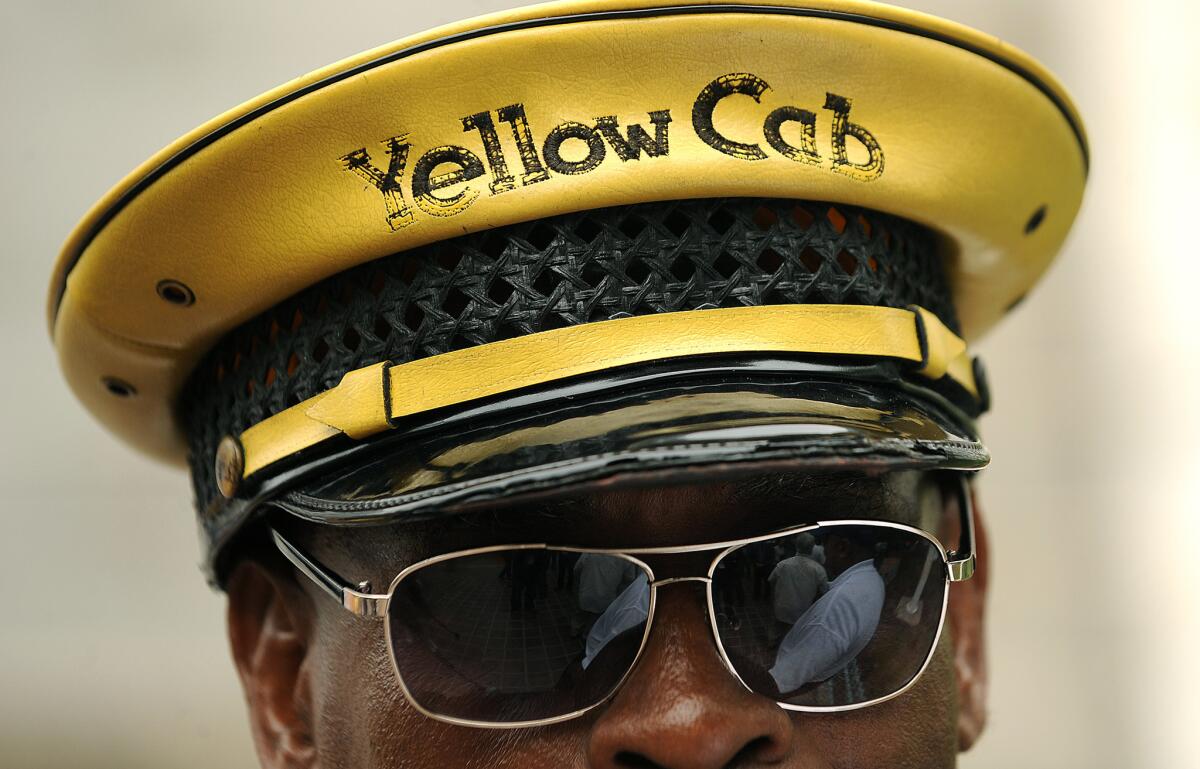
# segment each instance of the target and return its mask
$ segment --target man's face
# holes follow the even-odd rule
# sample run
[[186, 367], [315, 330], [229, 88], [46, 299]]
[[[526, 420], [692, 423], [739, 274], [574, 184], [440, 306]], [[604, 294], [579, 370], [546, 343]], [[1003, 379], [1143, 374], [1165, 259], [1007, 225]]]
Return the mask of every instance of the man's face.
[[[660, 588], [650, 638], [635, 669], [608, 703], [576, 719], [545, 727], [495, 731], [447, 724], [423, 716], [403, 697], [390, 664], [381, 621], [355, 617], [273, 558], [246, 560], [230, 579], [230, 631], [234, 654], [250, 704], [252, 728], [265, 767], [480, 767], [644, 769], [716, 769], [765, 765], [822, 769], [948, 767], [978, 733], [983, 721], [982, 608], [986, 571], [952, 589], [946, 630], [927, 670], [912, 688], [895, 699], [860, 710], [831, 714], [794, 713], [744, 688], [723, 664], [713, 639], [702, 585], [690, 581]], [[719, 542], [819, 520], [876, 519], [911, 524], [932, 533], [951, 549], [958, 542], [957, 503], [931, 476], [910, 472], [880, 476], [769, 476], [747, 482], [614, 490], [548, 504], [519, 506], [482, 515], [383, 527], [345, 529], [298, 527], [288, 533], [335, 573], [385, 587], [404, 566], [440, 553], [495, 544], [544, 542], [619, 549]], [[986, 567], [986, 540], [980, 536], [981, 569]]]

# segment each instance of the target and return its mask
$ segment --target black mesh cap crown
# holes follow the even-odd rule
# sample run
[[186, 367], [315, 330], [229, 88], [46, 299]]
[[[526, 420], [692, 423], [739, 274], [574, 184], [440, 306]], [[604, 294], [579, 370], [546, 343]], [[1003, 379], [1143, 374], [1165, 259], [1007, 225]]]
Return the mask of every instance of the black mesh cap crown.
[[645, 204], [587, 211], [480, 232], [389, 256], [333, 276], [239, 327], [211, 351], [188, 382], [181, 403], [198, 508], [207, 510], [214, 500], [213, 459], [220, 440], [338, 384], [345, 373], [386, 359], [398, 363], [544, 330], [620, 317], [715, 307], [818, 303], [926, 307], [957, 333], [958, 323], [933, 233], [901, 218], [839, 204], [773, 199], [706, 199]]

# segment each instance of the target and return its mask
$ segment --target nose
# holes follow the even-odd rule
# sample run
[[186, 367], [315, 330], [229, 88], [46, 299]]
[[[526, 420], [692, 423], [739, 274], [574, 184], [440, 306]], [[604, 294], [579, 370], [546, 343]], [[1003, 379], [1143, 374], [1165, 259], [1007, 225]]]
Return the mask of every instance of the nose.
[[593, 769], [747, 769], [781, 762], [791, 750], [793, 724], [785, 711], [774, 702], [746, 690], [721, 661], [711, 633], [702, 591], [694, 585], [678, 585], [659, 590], [651, 635], [635, 669], [591, 729], [588, 746], [589, 767]]

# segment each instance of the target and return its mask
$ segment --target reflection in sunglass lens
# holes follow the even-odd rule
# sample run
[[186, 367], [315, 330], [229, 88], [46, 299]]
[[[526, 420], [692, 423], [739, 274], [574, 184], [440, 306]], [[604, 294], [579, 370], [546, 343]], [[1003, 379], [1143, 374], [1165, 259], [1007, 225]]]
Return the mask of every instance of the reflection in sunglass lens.
[[714, 571], [712, 588], [716, 623], [722, 645], [741, 678], [752, 690], [783, 703], [808, 707], [841, 707], [865, 703], [899, 692], [919, 674], [935, 642], [940, 625], [946, 587], [944, 558], [933, 542], [911, 531], [863, 524], [832, 524], [804, 532], [744, 545], [725, 556]]
[[430, 564], [407, 575], [396, 587], [387, 612], [391, 641], [400, 677], [415, 702], [426, 710], [445, 717], [493, 723], [512, 723], [563, 716], [604, 701], [632, 666], [644, 636], [650, 601], [650, 585], [645, 571], [632, 561], [618, 556], [535, 548], [502, 550], [454, 558]]

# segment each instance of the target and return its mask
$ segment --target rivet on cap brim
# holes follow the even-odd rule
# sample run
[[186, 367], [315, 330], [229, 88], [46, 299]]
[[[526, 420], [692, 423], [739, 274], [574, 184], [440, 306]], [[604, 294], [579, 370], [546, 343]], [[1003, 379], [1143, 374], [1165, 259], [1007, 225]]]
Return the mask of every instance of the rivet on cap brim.
[[232, 436], [227, 435], [221, 441], [216, 452], [214, 465], [216, 485], [221, 495], [228, 499], [233, 497], [236, 493], [240, 483], [244, 469], [244, 454], [240, 442]]

